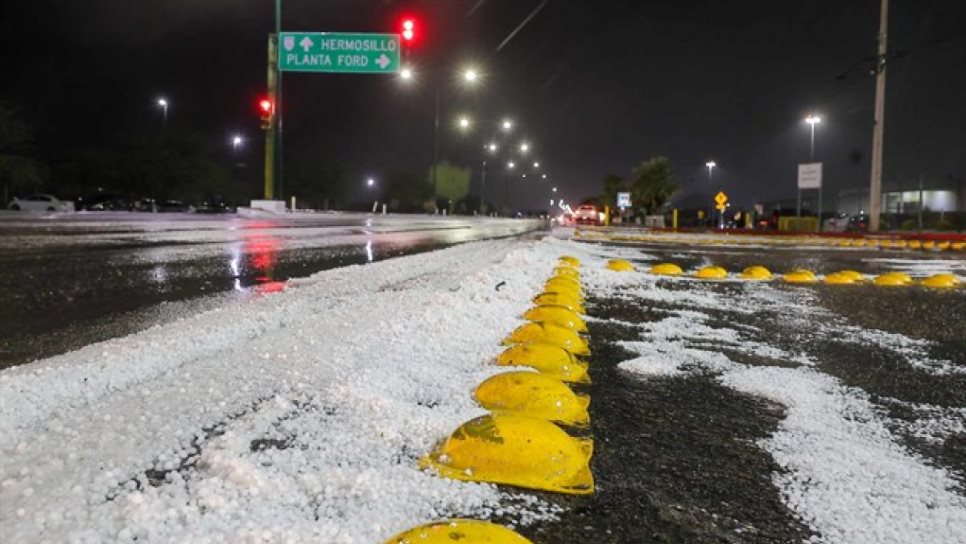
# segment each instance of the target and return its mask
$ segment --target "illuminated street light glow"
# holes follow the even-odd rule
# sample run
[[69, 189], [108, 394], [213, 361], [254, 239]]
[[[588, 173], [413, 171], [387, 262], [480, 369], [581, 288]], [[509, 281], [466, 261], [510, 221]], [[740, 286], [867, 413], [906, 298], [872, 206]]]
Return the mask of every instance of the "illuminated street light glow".
[[366, 180], [366, 183], [368, 187], [373, 187], [375, 184], [375, 180], [371, 177]]
[[537, 169], [540, 167], [540, 163], [538, 162], [534, 162], [533, 165], [534, 168]]
[[812, 125], [818, 124], [822, 122], [822, 118], [819, 116], [813, 114], [809, 114], [804, 120], [807, 124]]
[[557, 191], [557, 187], [553, 187], [552, 190], [552, 192], [556, 193]]
[[501, 124], [501, 128], [506, 132], [508, 132], [512, 129], [514, 125], [512, 121], [508, 119], [504, 119]]
[[494, 142], [492, 142], [488, 144], [485, 148], [492, 153], [495, 153], [498, 149], [498, 145]]
[[401, 79], [406, 80], [411, 80], [413, 77], [413, 72], [411, 68], [407, 67], [400, 69], [400, 75]]
[[512, 169], [516, 167], [515, 162], [511, 161], [510, 160], [507, 165], [509, 169]]
[[710, 169], [712, 169], [716, 167], [717, 166], [715, 162], [716, 161], [710, 161], [706, 163], [706, 167]]
[[542, 179], [547, 179], [547, 174], [542, 174]]
[[162, 107], [163, 108], [167, 108], [168, 104], [168, 101], [164, 98], [159, 98], [157, 101], [158, 106]]
[[238, 135], [234, 135], [231, 140], [231, 145], [232, 143], [233, 148], [237, 149], [239, 147], [244, 143], [244, 140], [242, 136]]
[[527, 153], [530, 149], [530, 145], [526, 142], [522, 142], [524, 143], [521, 143], [519, 148], [521, 153]]
[[525, 172], [523, 175], [522, 173], [522, 178], [526, 178], [527, 176], [527, 175]]
[[477, 71], [473, 69], [466, 69], [463, 75], [464, 80], [469, 83], [475, 83], [478, 79], [479, 75]]
[[458, 119], [458, 124], [461, 129], [468, 129], [470, 125], [470, 121], [468, 117], [462, 117]]

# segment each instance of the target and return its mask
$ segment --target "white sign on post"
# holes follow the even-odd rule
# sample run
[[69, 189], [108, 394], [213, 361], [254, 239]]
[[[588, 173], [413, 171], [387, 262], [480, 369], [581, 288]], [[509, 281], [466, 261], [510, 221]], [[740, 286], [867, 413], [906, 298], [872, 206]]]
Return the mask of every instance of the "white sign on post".
[[617, 206], [621, 208], [630, 207], [631, 205], [631, 192], [618, 192], [617, 195]]
[[815, 163], [804, 163], [798, 165], [798, 189], [821, 189], [822, 185], [822, 162]]

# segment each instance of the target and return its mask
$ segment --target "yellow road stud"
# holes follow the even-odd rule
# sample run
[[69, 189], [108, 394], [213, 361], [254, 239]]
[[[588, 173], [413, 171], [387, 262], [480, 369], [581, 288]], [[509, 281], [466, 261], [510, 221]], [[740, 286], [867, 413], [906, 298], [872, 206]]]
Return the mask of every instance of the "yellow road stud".
[[836, 274], [842, 275], [850, 277], [855, 281], [865, 281], [865, 276], [856, 270], [846, 269], [847, 270], [842, 270], [835, 273]]
[[952, 250], [960, 251], [966, 249], [966, 242], [952, 242], [950, 246]]
[[635, 269], [634, 265], [630, 262], [626, 260], [620, 259], [613, 259], [609, 260], [606, 266], [609, 270], [621, 272], [634, 271]]
[[587, 410], [590, 400], [589, 396], [576, 394], [561, 381], [540, 373], [524, 371], [514, 371], [495, 375], [481, 383], [474, 392], [474, 397], [482, 407], [496, 414], [507, 413], [532, 417], [579, 427], [586, 427], [589, 423], [589, 416]]
[[588, 466], [594, 445], [590, 440], [573, 438], [554, 424], [544, 420], [522, 416], [489, 414], [466, 422], [443, 441], [438, 444], [430, 454], [420, 460], [420, 468], [434, 468], [441, 476], [459, 480], [505, 484], [527, 488], [572, 494], [591, 494], [594, 489], [593, 477]]
[[558, 258], [561, 263], [565, 263], [574, 267], [579, 267], [581, 263], [579, 259], [575, 257], [568, 255], [564, 255]]
[[907, 241], [903, 239], [893, 240], [893, 246], [897, 248], [903, 249], [907, 248]]
[[952, 288], [957, 287], [960, 283], [960, 281], [956, 275], [947, 273], [945, 274], [936, 274], [928, 277], [922, 280], [922, 285], [933, 288]]
[[892, 272], [883, 274], [876, 277], [873, 283], [879, 286], [904, 286], [910, 284], [912, 281], [908, 274], [896, 272]]
[[563, 267], [557, 266], [553, 271], [553, 276], [560, 277], [569, 277], [579, 282], [581, 278], [580, 272], [573, 268], [567, 267]]
[[910, 249], [921, 249], [923, 243], [919, 240], [909, 240], [906, 246]]
[[927, 240], [923, 242], [922, 243], [922, 249], [929, 250], [935, 249], [936, 244], [935, 241], [931, 240]]
[[740, 275], [741, 279], [758, 280], [768, 280], [772, 279], [772, 274], [766, 267], [758, 265], [754, 265], [745, 268]]
[[783, 277], [786, 282], [793, 283], [814, 283], [818, 281], [813, 272], [803, 269], [797, 269], [785, 274]]
[[570, 329], [579, 332], [587, 332], [587, 327], [584, 321], [574, 312], [564, 306], [546, 305], [542, 305], [532, 308], [524, 313], [522, 317], [530, 321], [548, 323]]
[[951, 245], [949, 241], [940, 241], [935, 244], [935, 249], [939, 251], [944, 251], [949, 249]]
[[651, 267], [650, 272], [656, 275], [677, 276], [683, 274], [683, 271], [679, 265], [672, 263], [660, 263]]
[[719, 266], [704, 266], [695, 273], [695, 277], [703, 279], [722, 279], [727, 277], [727, 271], [723, 268]]
[[500, 366], [526, 366], [531, 367], [544, 374], [562, 381], [574, 383], [590, 383], [586, 364], [580, 361], [570, 352], [558, 346], [542, 342], [524, 344], [517, 344], [508, 348], [497, 357], [496, 364]]
[[589, 347], [584, 339], [575, 332], [569, 329], [545, 323], [527, 323], [517, 328], [502, 342], [506, 345], [539, 342], [544, 342], [556, 345], [578, 356], [590, 355]]
[[502, 526], [483, 521], [464, 519], [452, 519], [429, 523], [412, 528], [387, 540], [385, 544], [533, 544], [532, 542], [513, 531]]
[[835, 272], [837, 273], [832, 273], [825, 276], [824, 281], [827, 284], [837, 285], [848, 284], [853, 284], [857, 282], [854, 276], [840, 272]]
[[563, 306], [579, 314], [585, 314], [586, 312], [579, 297], [574, 297], [563, 293], [555, 292], [545, 292], [534, 297], [533, 302], [538, 305], [558, 305]]

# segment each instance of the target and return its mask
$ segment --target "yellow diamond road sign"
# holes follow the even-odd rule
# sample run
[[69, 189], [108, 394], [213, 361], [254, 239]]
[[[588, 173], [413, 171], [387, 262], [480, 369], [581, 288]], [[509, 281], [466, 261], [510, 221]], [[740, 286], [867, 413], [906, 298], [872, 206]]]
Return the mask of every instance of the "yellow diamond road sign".
[[719, 205], [717, 206], [723, 206], [727, 203], [728, 199], [727, 195], [723, 192], [719, 192], [714, 198], [715, 202]]

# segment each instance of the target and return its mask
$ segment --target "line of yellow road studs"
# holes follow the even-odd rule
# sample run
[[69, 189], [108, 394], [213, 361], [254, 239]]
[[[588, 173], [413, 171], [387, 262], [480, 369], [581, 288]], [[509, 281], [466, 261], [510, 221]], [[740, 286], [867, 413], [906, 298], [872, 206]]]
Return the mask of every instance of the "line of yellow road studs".
[[577, 230], [574, 237], [590, 240], [606, 240], [616, 242], [642, 242], [675, 243], [686, 245], [765, 245], [788, 246], [841, 247], [895, 249], [933, 251], [966, 251], [966, 242], [959, 240], [903, 239], [867, 237], [850, 238], [815, 236], [772, 236], [741, 234], [714, 237], [686, 236], [659, 233], [643, 235], [630, 235], [612, 234], [605, 231], [593, 231]]
[[[874, 277], [865, 275], [855, 270], [843, 270], [827, 274], [821, 279], [812, 271], [804, 269], [796, 269], [777, 277], [788, 283], [807, 284], [823, 282], [830, 285], [842, 285], [868, 283], [880, 286], [904, 286], [919, 285], [930, 288], [945, 289], [958, 287], [963, 284], [955, 274], [941, 273], [917, 280], [913, 279], [907, 272], [887, 272]], [[736, 277], [744, 280], [767, 281], [776, 278], [765, 266], [755, 265], [743, 269]], [[710, 264], [699, 269], [692, 274], [693, 278], [713, 280], [729, 278], [729, 272], [722, 267]], [[686, 272], [676, 263], [660, 263], [650, 267], [649, 273], [661, 276], [683, 276]], [[637, 268], [631, 262], [620, 259], [614, 259], [607, 262], [606, 268], [615, 271], [633, 271]]]
[[[588, 364], [577, 357], [591, 355], [586, 338], [587, 327], [581, 315], [585, 313], [578, 258], [564, 255], [543, 289], [533, 300], [534, 306], [521, 316], [528, 321], [510, 333], [502, 342], [509, 347], [496, 358], [497, 366], [514, 368], [486, 379], [474, 391], [474, 399], [490, 413], [464, 423], [419, 461], [420, 467], [433, 470], [440, 476], [465, 481], [492, 483], [576, 495], [594, 493], [594, 482], [589, 463], [593, 450], [593, 440], [569, 435], [562, 426], [579, 429], [589, 427], [589, 396], [575, 393], [566, 383], [589, 383]], [[413, 528], [390, 539], [387, 544], [497, 543], [524, 544], [531, 541], [504, 527], [479, 520], [452, 519], [434, 522]], [[515, 367], [529, 367], [537, 371], [519, 370]]]

